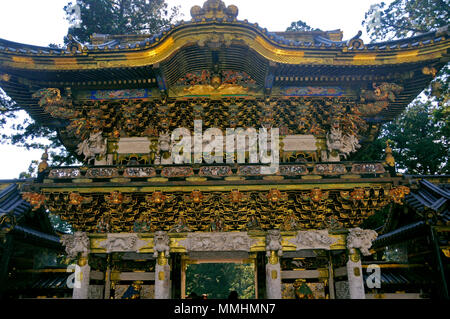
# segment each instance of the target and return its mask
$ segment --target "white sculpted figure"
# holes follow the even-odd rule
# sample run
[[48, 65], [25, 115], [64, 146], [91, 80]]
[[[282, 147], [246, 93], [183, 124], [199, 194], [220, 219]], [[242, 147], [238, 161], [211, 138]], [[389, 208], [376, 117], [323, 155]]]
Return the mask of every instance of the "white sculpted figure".
[[341, 129], [339, 128], [332, 127], [327, 135], [327, 147], [330, 152], [336, 151], [345, 158], [351, 153], [355, 152], [360, 146], [358, 139], [355, 135], [343, 135]]
[[102, 135], [102, 131], [95, 133], [91, 133], [89, 138], [78, 144], [77, 154], [84, 155], [84, 161], [94, 159], [98, 155], [102, 156], [106, 154], [106, 141]]
[[120, 251], [133, 251], [135, 247], [137, 241], [137, 237], [135, 236], [130, 236], [128, 237], [124, 237], [108, 238], [105, 245], [107, 252]]
[[365, 257], [371, 254], [369, 250], [372, 245], [372, 241], [376, 239], [378, 235], [374, 230], [364, 230], [360, 228], [354, 228], [349, 230], [349, 233], [347, 237], [347, 249], [355, 248], [359, 248], [361, 252]]
[[65, 247], [68, 257], [73, 258], [77, 256], [79, 252], [84, 253], [88, 253], [89, 251], [90, 242], [88, 236], [83, 232], [75, 232], [73, 235], [71, 234], [62, 235], [60, 241]]
[[279, 230], [268, 230], [266, 237], [266, 252], [268, 257], [270, 256], [270, 252], [272, 251], [276, 251], [278, 256], [282, 256], [283, 252], [282, 253], [281, 235]]
[[168, 257], [169, 255], [169, 249], [170, 239], [168, 235], [165, 231], [156, 231], [154, 237], [154, 257], [157, 257], [159, 252], [165, 252], [165, 256]]

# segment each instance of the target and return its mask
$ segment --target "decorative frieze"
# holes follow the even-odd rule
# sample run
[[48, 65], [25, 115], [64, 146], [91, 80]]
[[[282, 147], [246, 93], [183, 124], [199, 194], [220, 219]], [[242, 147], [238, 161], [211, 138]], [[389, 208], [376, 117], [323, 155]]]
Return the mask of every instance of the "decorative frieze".
[[146, 178], [156, 176], [156, 170], [152, 167], [126, 167], [124, 171], [123, 176], [126, 177], [139, 178], [144, 177]]
[[355, 174], [377, 174], [386, 173], [385, 169], [381, 163], [363, 163], [359, 164], [352, 164], [351, 172]]
[[342, 175], [347, 173], [347, 171], [345, 165], [341, 164], [316, 164], [314, 167], [314, 171], [313, 169], [314, 174], [321, 175]]
[[296, 237], [288, 241], [296, 246], [296, 250], [307, 249], [325, 249], [329, 250], [331, 245], [333, 245], [337, 240], [336, 238], [330, 237], [327, 230], [313, 230], [309, 231], [298, 231]]
[[161, 176], [166, 177], [188, 177], [194, 175], [194, 172], [192, 167], [165, 167], [162, 169]]
[[49, 178], [60, 179], [64, 179], [77, 178], [81, 176], [81, 172], [80, 169], [76, 168], [54, 168], [56, 169], [51, 169], [49, 173]]
[[232, 175], [232, 172], [231, 167], [227, 166], [202, 166], [199, 171], [199, 175], [201, 176], [210, 177], [217, 177], [228, 176]]
[[99, 247], [105, 248], [107, 253], [116, 252], [138, 252], [143, 246], [148, 245], [146, 241], [140, 239], [136, 234], [128, 233], [120, 233], [116, 234], [108, 233], [106, 240], [98, 242]]
[[116, 177], [120, 176], [117, 168], [111, 167], [100, 167], [96, 168], [92, 168], [88, 169], [85, 176], [89, 178], [109, 178]]
[[251, 246], [257, 241], [249, 237], [247, 233], [243, 232], [216, 232], [214, 233], [189, 233], [186, 239], [179, 242], [179, 244], [186, 248], [187, 251], [250, 251]]

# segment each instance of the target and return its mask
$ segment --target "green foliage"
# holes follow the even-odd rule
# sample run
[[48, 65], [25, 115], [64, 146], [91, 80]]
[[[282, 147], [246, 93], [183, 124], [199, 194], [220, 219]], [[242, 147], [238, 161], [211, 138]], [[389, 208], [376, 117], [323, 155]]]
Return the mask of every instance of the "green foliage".
[[373, 229], [373, 230], [381, 228], [386, 222], [387, 218], [388, 218], [389, 212], [392, 208], [390, 205], [388, 205], [379, 210], [375, 212], [375, 214], [371, 216], [364, 220], [360, 227], [364, 229]]
[[448, 173], [450, 167], [448, 162], [449, 150], [449, 136], [442, 136], [442, 126], [435, 117], [433, 107], [429, 101], [423, 103], [419, 101], [414, 101], [405, 111], [401, 116], [386, 125], [386, 138], [392, 141], [393, 155], [396, 161], [397, 168], [403, 170], [409, 174], [431, 174]]
[[71, 225], [65, 221], [64, 221], [57, 215], [52, 213], [48, 213], [49, 220], [55, 231], [63, 233], [73, 233], [73, 230]]
[[296, 21], [298, 22], [292, 22], [290, 26], [285, 30], [288, 31], [320, 31], [320, 29], [315, 29], [308, 25], [308, 24], [301, 20]]
[[372, 40], [383, 40], [408, 37], [434, 30], [447, 25], [450, 19], [450, 0], [395, 0], [388, 5], [383, 2], [371, 6], [365, 15], [365, 19], [362, 24]]
[[[366, 157], [380, 160], [381, 148], [389, 138], [392, 143], [393, 154], [396, 161], [396, 168], [410, 174], [445, 174], [450, 172], [449, 163], [450, 116], [448, 81], [450, 72], [447, 64], [439, 73], [428, 88], [412, 102], [402, 114], [395, 120], [382, 126], [380, 135], [377, 141], [367, 148]], [[438, 29], [447, 25], [450, 17], [450, 0], [395, 0], [388, 5], [383, 2], [371, 6], [365, 15], [365, 19], [362, 24], [366, 26], [366, 30], [372, 40], [384, 40], [397, 39], [416, 35]]]
[[[154, 34], [173, 23], [177, 17], [179, 8], [175, 7], [169, 9], [164, 0], [77, 0], [75, 4], [71, 2], [63, 8], [66, 13], [66, 18], [72, 25], [67, 33], [72, 35], [81, 42], [89, 42], [90, 37], [93, 33], [119, 35], [120, 34]], [[77, 4], [79, 9], [75, 10]]]
[[195, 264], [187, 266], [186, 275], [186, 295], [194, 292], [198, 295], [207, 294], [209, 299], [226, 299], [231, 291], [237, 291], [240, 299], [248, 299], [255, 298], [255, 281], [254, 266], [250, 264], [218, 263], [205, 263], [203, 264]]

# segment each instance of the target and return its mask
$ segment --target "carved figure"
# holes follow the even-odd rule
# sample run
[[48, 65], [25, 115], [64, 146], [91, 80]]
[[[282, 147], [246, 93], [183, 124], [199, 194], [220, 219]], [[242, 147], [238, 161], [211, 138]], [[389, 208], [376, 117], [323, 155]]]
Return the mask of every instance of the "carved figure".
[[272, 251], [276, 251], [278, 256], [282, 256], [283, 252], [282, 253], [281, 235], [279, 230], [275, 230], [273, 229], [268, 231], [266, 235], [266, 248], [267, 256], [270, 257], [270, 252]]
[[165, 256], [168, 257], [170, 248], [169, 246], [170, 242], [170, 239], [168, 235], [165, 231], [156, 231], [154, 237], [154, 257], [158, 257], [158, 253], [161, 252], [165, 252]]
[[360, 146], [358, 139], [355, 135], [343, 135], [341, 129], [339, 128], [332, 127], [327, 135], [326, 134], [327, 140], [327, 147], [330, 152], [336, 151], [345, 158], [351, 153], [355, 152]]
[[349, 233], [347, 237], [347, 249], [355, 248], [359, 248], [361, 252], [365, 257], [371, 254], [369, 250], [372, 244], [372, 241], [376, 239], [378, 235], [374, 230], [364, 230], [360, 228], [354, 228], [349, 230]]
[[84, 160], [86, 161], [94, 159], [97, 155], [104, 156], [106, 153], [106, 142], [102, 135], [102, 131], [95, 133], [91, 133], [89, 138], [78, 144], [77, 154], [84, 155]]
[[69, 258], [74, 258], [80, 253], [88, 253], [89, 251], [90, 242], [88, 236], [83, 232], [75, 232], [73, 235], [71, 234], [62, 235], [60, 241], [65, 247], [65, 249]]

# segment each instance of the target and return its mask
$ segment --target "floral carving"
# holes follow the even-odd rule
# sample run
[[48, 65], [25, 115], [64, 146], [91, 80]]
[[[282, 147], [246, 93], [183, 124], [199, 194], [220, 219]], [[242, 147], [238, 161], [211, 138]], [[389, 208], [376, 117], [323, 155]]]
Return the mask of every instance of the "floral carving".
[[42, 207], [45, 204], [46, 200], [46, 196], [43, 194], [31, 192], [24, 192], [26, 193], [22, 193], [22, 198], [26, 201], [31, 204], [32, 208], [33, 211], [38, 209]]
[[389, 190], [389, 196], [391, 200], [398, 204], [402, 204], [405, 197], [407, 195], [410, 193], [410, 189], [408, 187], [404, 186], [399, 186]]
[[124, 195], [123, 193], [116, 191], [114, 191], [109, 194], [111, 195], [105, 195], [105, 201], [110, 204], [114, 205], [118, 205], [123, 203], [127, 203], [131, 202], [131, 196]]

